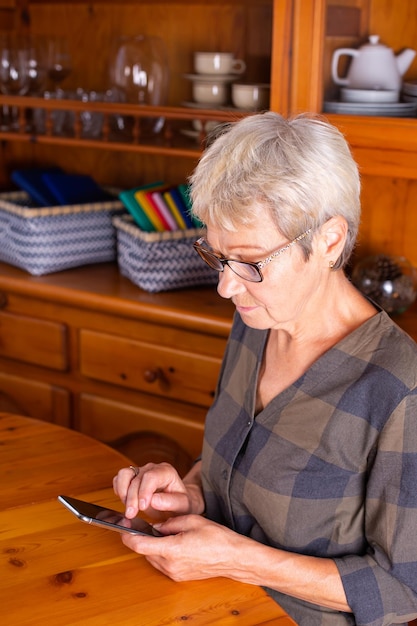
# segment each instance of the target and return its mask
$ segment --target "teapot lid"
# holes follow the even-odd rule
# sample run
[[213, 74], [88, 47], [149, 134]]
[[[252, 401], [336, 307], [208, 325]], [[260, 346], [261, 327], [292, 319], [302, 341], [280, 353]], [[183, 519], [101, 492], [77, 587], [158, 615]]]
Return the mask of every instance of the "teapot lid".
[[375, 47], [386, 48], [388, 47], [381, 43], [380, 44], [380, 39], [379, 35], [370, 35], [369, 38], [369, 43], [365, 46], [368, 47]]

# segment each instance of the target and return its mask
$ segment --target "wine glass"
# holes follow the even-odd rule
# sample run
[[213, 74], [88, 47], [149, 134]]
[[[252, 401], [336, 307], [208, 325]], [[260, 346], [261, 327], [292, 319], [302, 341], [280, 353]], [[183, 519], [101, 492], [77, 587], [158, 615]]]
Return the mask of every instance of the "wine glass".
[[55, 90], [59, 87], [72, 71], [71, 56], [69, 50], [68, 40], [60, 37], [54, 37], [48, 41], [48, 76], [52, 82]]
[[[27, 94], [29, 89], [29, 53], [26, 41], [15, 35], [10, 35], [2, 33], [0, 37], [0, 92], [5, 95], [19, 96]], [[2, 106], [2, 115], [1, 130], [18, 130], [18, 123], [16, 111], [15, 107]]]
[[28, 94], [34, 96], [41, 95], [46, 88], [48, 76], [48, 42], [44, 37], [38, 36], [30, 38], [28, 42], [28, 65], [29, 83]]
[[2, 34], [0, 40], [0, 89], [1, 93], [9, 95], [24, 95], [28, 92], [29, 86], [28, 63], [29, 53], [26, 41], [14, 36], [10, 36], [6, 34]]

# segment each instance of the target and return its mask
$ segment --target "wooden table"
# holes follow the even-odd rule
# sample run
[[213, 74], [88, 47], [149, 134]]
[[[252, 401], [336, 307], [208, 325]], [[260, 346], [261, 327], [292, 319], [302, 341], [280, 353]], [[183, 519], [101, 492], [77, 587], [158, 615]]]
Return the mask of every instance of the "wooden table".
[[59, 494], [70, 495], [120, 509], [120, 504], [109, 487], [112, 478], [119, 468], [129, 463], [126, 458], [99, 442], [77, 432], [45, 422], [8, 414], [0, 414], [0, 605], [4, 623], [8, 626], [51, 625], [56, 626], [107, 625], [166, 626], [189, 622], [196, 626], [212, 624], [242, 626], [269, 625], [294, 626], [293, 620], [259, 588], [222, 578], [185, 583], [175, 583], [151, 567], [144, 558], [128, 550], [121, 542], [118, 534], [84, 524], [71, 515], [56, 499]]

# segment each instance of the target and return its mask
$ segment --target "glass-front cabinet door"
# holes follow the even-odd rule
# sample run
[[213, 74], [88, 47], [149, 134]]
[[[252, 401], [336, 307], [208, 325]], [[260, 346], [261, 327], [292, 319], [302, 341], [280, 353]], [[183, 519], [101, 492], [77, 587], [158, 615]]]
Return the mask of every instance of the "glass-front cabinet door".
[[[292, 112], [303, 111], [322, 112], [345, 133], [365, 174], [417, 179], [417, 162], [415, 153], [417, 149], [417, 106], [413, 99], [413, 87], [408, 87], [412, 94], [403, 92], [404, 86], [412, 85], [417, 78], [417, 55], [407, 54], [407, 50], [417, 51], [417, 3], [413, 0], [402, 0], [398, 3], [387, 0], [295, 0], [292, 27], [292, 45], [290, 65], [290, 87], [289, 108]], [[338, 55], [337, 51], [344, 49], [357, 51], [370, 42], [370, 37], [391, 50], [401, 78], [401, 85], [397, 100], [371, 104], [367, 99], [373, 94], [365, 94], [365, 102], [344, 102], [345, 98], [363, 98], [350, 88], [358, 85], [339, 84], [335, 81], [333, 63], [337, 54], [337, 78], [348, 78], [354, 61], [358, 67], [358, 57], [347, 54]], [[386, 63], [387, 57], [383, 55], [379, 58], [386, 69], [382, 79], [387, 80], [384, 89], [389, 89], [392, 76], [392, 65]], [[368, 60], [362, 56], [360, 62]]]

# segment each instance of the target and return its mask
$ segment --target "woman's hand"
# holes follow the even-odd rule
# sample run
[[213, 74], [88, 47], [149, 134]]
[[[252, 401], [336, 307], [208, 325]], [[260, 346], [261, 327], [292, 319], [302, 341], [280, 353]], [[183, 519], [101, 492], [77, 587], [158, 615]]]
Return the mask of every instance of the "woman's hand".
[[175, 581], [199, 580], [219, 576], [225, 576], [233, 578], [235, 574], [234, 570], [239, 559], [237, 555], [242, 554], [242, 542], [254, 544], [252, 540], [241, 536], [225, 527], [198, 515], [187, 515], [171, 518], [165, 522], [157, 525], [157, 530], [166, 536], [162, 538], [152, 538], [136, 535], [122, 534], [122, 540], [125, 545], [134, 551], [142, 555], [157, 569]]
[[120, 470], [113, 480], [113, 489], [125, 505], [125, 517], [134, 518], [140, 511], [155, 519], [166, 519], [167, 515], [180, 515], [190, 513], [202, 513], [204, 509], [204, 504], [199, 477], [199, 464], [192, 469], [186, 477], [182, 480], [175, 469], [167, 463], [154, 464], [150, 463], [138, 469], [137, 476], [131, 467]]
[[174, 517], [154, 526], [164, 537], [155, 537], [125, 534], [121, 535], [123, 543], [135, 552], [144, 556], [151, 565], [175, 581], [201, 580], [219, 576], [246, 583], [265, 586], [306, 601], [340, 611], [351, 612], [338, 569], [333, 559], [315, 557], [284, 551], [277, 548], [265, 545], [199, 515], [187, 514]]

